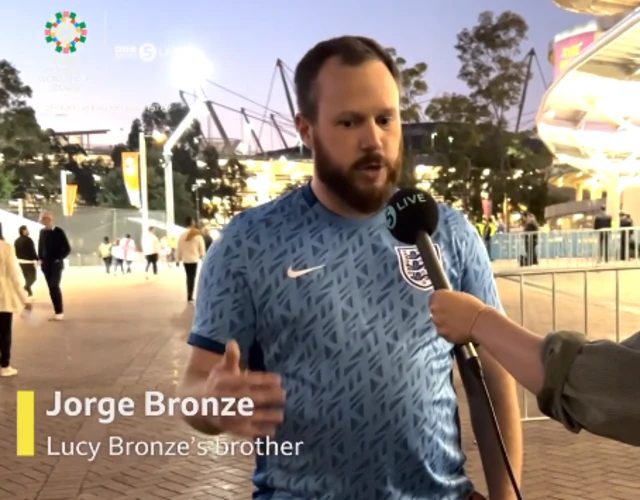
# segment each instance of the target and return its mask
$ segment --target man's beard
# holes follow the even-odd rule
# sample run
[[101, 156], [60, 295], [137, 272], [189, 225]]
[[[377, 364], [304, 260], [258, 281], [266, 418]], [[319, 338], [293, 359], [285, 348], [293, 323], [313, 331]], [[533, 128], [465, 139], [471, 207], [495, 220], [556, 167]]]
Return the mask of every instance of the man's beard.
[[[363, 214], [373, 214], [380, 210], [387, 202], [397, 182], [402, 162], [402, 142], [400, 145], [397, 158], [392, 161], [378, 153], [368, 153], [355, 162], [344, 172], [342, 167], [333, 160], [316, 134], [314, 138], [314, 157], [316, 173], [320, 181], [347, 205], [356, 211]], [[376, 185], [362, 186], [358, 181], [358, 171], [370, 164], [379, 164], [386, 172], [386, 182], [381, 186]]]

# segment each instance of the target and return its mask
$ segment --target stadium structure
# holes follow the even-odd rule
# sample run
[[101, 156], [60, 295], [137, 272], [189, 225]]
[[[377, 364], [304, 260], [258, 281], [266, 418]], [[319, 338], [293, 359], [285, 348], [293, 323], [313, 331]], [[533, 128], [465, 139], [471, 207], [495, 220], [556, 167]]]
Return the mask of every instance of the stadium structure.
[[553, 0], [559, 7], [573, 12], [594, 15], [593, 19], [589, 22], [557, 35], [550, 45], [549, 59], [554, 67], [554, 80], [544, 95], [536, 117], [537, 133], [561, 164], [570, 166], [555, 177], [555, 185], [574, 188], [577, 194], [577, 201], [548, 207], [546, 219], [577, 218], [592, 215], [604, 206], [617, 224], [619, 211], [629, 213], [635, 221], [640, 221], [640, 102], [637, 97], [640, 86], [640, 8], [640, 0]]

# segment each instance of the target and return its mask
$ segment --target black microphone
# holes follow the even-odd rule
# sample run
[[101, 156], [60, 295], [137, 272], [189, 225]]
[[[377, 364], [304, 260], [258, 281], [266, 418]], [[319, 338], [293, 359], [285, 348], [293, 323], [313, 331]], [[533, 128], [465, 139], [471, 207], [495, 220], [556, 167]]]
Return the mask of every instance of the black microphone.
[[[445, 289], [450, 290], [451, 286], [439, 258], [431, 239], [437, 228], [439, 216], [438, 206], [434, 199], [427, 193], [414, 188], [398, 190], [390, 199], [385, 212], [388, 229], [397, 240], [408, 245], [416, 245], [434, 289], [439, 290]], [[517, 498], [522, 499], [496, 417], [492, 402], [483, 376], [481, 364], [474, 345], [469, 343], [462, 345], [455, 345], [454, 350], [463, 384], [471, 407], [481, 396], [485, 404], [484, 408], [491, 420], [504, 463]], [[466, 373], [472, 374], [476, 378], [469, 378]]]
[[[410, 245], [416, 245], [434, 289], [439, 290], [451, 290], [451, 286], [431, 239], [438, 225], [439, 211], [436, 201], [426, 192], [413, 188], [398, 190], [389, 201], [385, 212], [388, 229], [394, 237], [401, 242]], [[465, 362], [473, 359], [475, 364], [478, 356], [475, 348], [472, 343], [456, 346], [457, 352]]]

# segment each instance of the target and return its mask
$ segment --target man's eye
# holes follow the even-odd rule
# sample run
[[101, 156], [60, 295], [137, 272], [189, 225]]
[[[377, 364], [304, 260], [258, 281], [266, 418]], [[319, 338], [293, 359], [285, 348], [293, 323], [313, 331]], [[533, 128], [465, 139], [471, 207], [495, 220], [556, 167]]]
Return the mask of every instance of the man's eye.
[[354, 126], [354, 122], [350, 120], [344, 120], [340, 122], [340, 125], [346, 128], [351, 128]]
[[385, 126], [389, 125], [391, 123], [392, 119], [392, 118], [388, 116], [384, 116], [382, 117], [378, 117], [377, 120], [378, 125]]

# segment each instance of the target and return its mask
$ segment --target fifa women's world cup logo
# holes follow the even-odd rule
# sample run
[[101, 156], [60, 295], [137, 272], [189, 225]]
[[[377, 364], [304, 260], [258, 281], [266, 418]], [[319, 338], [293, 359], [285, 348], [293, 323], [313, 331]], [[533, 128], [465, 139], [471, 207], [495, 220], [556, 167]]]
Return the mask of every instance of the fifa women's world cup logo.
[[54, 18], [45, 24], [45, 39], [47, 43], [53, 46], [56, 52], [64, 54], [75, 53], [79, 45], [86, 43], [87, 29], [86, 23], [81, 21], [74, 12], [63, 11], [55, 14]]

